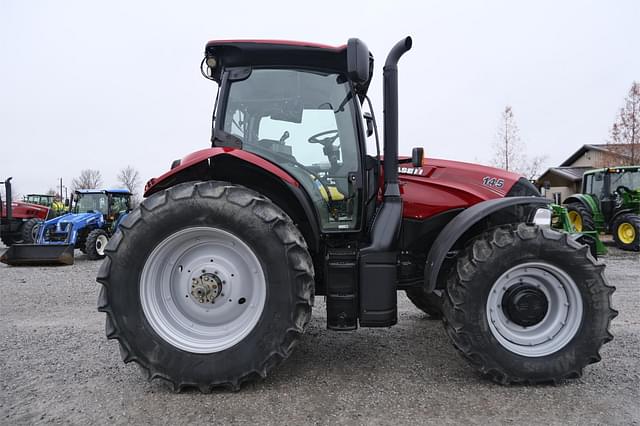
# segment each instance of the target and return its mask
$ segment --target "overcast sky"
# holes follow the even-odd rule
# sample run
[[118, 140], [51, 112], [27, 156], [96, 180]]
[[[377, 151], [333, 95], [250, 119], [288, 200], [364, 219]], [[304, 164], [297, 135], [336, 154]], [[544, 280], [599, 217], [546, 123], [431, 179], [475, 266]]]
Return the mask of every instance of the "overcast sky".
[[199, 69], [205, 42], [211, 39], [246, 38], [280, 38], [343, 45], [349, 37], [363, 38], [377, 59], [371, 94], [380, 122], [382, 118], [381, 70], [388, 49], [402, 36], [412, 35], [415, 47], [400, 62], [400, 153], [409, 153], [413, 146], [424, 146], [426, 156], [487, 163], [491, 156], [491, 147], [504, 105], [511, 104], [529, 155], [548, 154], [548, 165], [556, 165], [584, 143], [602, 143], [633, 80], [640, 79], [640, 1], [411, 1], [358, 2], [340, 1], [210, 1], [194, 2], [124, 1], [93, 2], [1, 0], [0, 11], [0, 180], [12, 175], [18, 193], [47, 191], [62, 177], [67, 185], [84, 168], [100, 169], [106, 185], [115, 185], [118, 170], [129, 163], [139, 170], [144, 181], [167, 170], [172, 160], [209, 145], [211, 111], [216, 89], [215, 84], [201, 77]]

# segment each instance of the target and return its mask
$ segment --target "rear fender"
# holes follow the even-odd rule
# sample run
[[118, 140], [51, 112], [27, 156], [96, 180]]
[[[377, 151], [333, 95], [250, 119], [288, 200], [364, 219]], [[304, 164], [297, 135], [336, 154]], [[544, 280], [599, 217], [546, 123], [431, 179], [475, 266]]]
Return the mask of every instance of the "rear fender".
[[[466, 209], [453, 218], [444, 228], [435, 240], [428, 254], [425, 266], [424, 281], [425, 290], [430, 291], [435, 289], [439, 274], [443, 263], [448, 253], [462, 236], [476, 224], [483, 221], [491, 215], [507, 208], [517, 206], [525, 206], [538, 207], [548, 206], [553, 201], [539, 197], [504, 197], [506, 198], [493, 199], [478, 203]], [[522, 218], [526, 221], [530, 218]]]
[[566, 205], [570, 203], [580, 203], [586, 208], [594, 215], [599, 214], [599, 205], [596, 199], [592, 196], [588, 194], [575, 194], [564, 200], [563, 204]]
[[263, 194], [287, 213], [300, 229], [311, 251], [318, 252], [320, 241], [319, 223], [315, 209], [308, 196], [298, 181], [284, 170], [276, 165], [250, 152], [231, 148], [215, 147], [195, 152], [179, 161], [174, 161], [172, 169], [158, 178], [152, 179], [148, 182], [145, 188], [145, 197], [180, 183], [193, 181], [219, 180], [244, 186]]

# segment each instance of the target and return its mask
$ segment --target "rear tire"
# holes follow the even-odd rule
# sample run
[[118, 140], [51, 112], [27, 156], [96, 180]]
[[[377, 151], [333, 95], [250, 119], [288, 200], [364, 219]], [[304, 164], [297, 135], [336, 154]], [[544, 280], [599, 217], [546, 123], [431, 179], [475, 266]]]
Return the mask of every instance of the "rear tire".
[[22, 243], [27, 244], [33, 244], [37, 239], [39, 228], [42, 223], [42, 220], [35, 218], [31, 218], [24, 223], [21, 230], [22, 239]]
[[428, 315], [430, 319], [441, 319], [442, 317], [443, 290], [435, 290], [429, 293], [422, 288], [411, 288], [406, 290], [407, 296], [416, 307]]
[[93, 229], [87, 236], [85, 244], [85, 252], [89, 260], [97, 260], [101, 259], [105, 257], [105, 249], [108, 243], [109, 239], [107, 234], [104, 230], [100, 229]]
[[0, 239], [5, 246], [10, 247], [11, 245], [18, 244], [21, 242], [12, 236], [3, 234], [3, 235], [0, 236]]
[[618, 247], [624, 250], [635, 251], [640, 251], [640, 216], [633, 214], [624, 214], [615, 219], [612, 229], [612, 234], [615, 242]]
[[566, 206], [570, 220], [576, 231], [577, 232], [594, 231], [596, 230], [595, 223], [593, 216], [590, 210], [581, 203], [571, 203], [566, 205]]
[[107, 257], [99, 272], [97, 281], [103, 284], [98, 301], [98, 310], [106, 313], [106, 338], [119, 340], [122, 358], [125, 363], [133, 361], [141, 366], [148, 379], [161, 378], [176, 391], [191, 387], [207, 392], [213, 388], [222, 387], [238, 390], [243, 383], [265, 377], [269, 371], [289, 356], [303, 333], [310, 318], [314, 289], [313, 264], [304, 239], [289, 217], [268, 199], [247, 188], [222, 182], [209, 182], [180, 184], [151, 196], [125, 218], [107, 248]]
[[445, 328], [456, 349], [482, 374], [501, 384], [551, 382], [580, 377], [585, 366], [600, 361], [599, 348], [613, 337], [608, 330], [610, 322], [618, 313], [611, 308], [611, 298], [614, 288], [608, 285], [604, 276], [604, 265], [597, 263], [590, 254], [587, 246], [581, 246], [566, 235], [547, 228], [521, 224], [494, 228], [473, 241], [458, 258], [457, 265], [449, 277], [443, 308]]

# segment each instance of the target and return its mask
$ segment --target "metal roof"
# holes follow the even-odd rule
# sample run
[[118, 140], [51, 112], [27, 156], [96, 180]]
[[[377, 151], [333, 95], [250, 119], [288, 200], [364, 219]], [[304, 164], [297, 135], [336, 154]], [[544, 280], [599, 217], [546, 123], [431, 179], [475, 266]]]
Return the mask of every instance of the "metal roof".
[[124, 189], [79, 189], [75, 192], [86, 194], [99, 193], [108, 193], [127, 194], [131, 194], [130, 190]]
[[[562, 163], [561, 162], [560, 167], [569, 167], [581, 156], [588, 151], [593, 151], [606, 152], [623, 158], [625, 155], [619, 153], [611, 150], [611, 145], [607, 144], [585, 144], [569, 157]], [[621, 146], [616, 144], [615, 146]]]
[[563, 178], [569, 180], [573, 182], [578, 182], [582, 180], [583, 174], [587, 171], [592, 170], [592, 167], [551, 167], [541, 175], [537, 180], [539, 182], [543, 182], [543, 177], [549, 174], [554, 174]]

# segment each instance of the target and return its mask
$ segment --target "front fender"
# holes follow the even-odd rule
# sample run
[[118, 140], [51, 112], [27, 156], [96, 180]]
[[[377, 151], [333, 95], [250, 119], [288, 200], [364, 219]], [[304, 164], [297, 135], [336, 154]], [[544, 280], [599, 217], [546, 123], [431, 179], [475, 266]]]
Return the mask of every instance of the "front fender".
[[574, 194], [564, 200], [563, 205], [567, 206], [565, 205], [572, 203], [580, 203], [586, 208], [594, 215], [599, 213], [599, 205], [595, 198], [591, 195], [587, 194]]
[[474, 225], [494, 213], [506, 208], [518, 205], [538, 205], [542, 206], [551, 204], [552, 201], [544, 198], [527, 196], [528, 197], [508, 197], [489, 200], [478, 203], [466, 209], [453, 218], [444, 228], [435, 240], [427, 257], [424, 274], [424, 282], [425, 290], [430, 291], [434, 290], [441, 267], [447, 254], [462, 235]]

